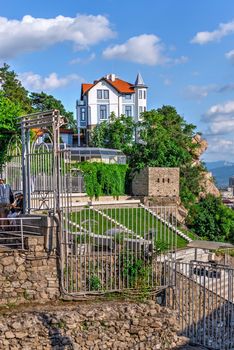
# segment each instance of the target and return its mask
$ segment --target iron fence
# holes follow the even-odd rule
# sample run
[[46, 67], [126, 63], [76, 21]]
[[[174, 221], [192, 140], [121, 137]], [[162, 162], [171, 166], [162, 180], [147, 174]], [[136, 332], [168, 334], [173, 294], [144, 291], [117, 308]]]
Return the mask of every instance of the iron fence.
[[[63, 213], [62, 252], [62, 277], [64, 290], [70, 294], [78, 294], [102, 293], [107, 291], [142, 290], [149, 291], [161, 287], [165, 287], [171, 284], [171, 278], [169, 266], [169, 252], [175, 251], [178, 246], [185, 246], [187, 242], [176, 234], [176, 227], [170, 224], [177, 208], [157, 208], [157, 212], [161, 211], [160, 216], [149, 212], [143, 208], [85, 208], [74, 208], [70, 211], [64, 209]], [[172, 260], [176, 258], [175, 253]]]
[[167, 290], [167, 306], [172, 307], [177, 311], [178, 318], [181, 329], [181, 333], [190, 339], [192, 343], [202, 345], [211, 349], [222, 350], [234, 349], [234, 269], [230, 267], [206, 262], [201, 262], [193, 261], [189, 263], [176, 262], [172, 267], [174, 272], [174, 282], [171, 289]]
[[27, 249], [26, 238], [32, 235], [40, 235], [40, 218], [36, 217], [14, 217], [6, 218], [0, 218], [0, 248], [9, 249], [23, 249], [21, 250]]

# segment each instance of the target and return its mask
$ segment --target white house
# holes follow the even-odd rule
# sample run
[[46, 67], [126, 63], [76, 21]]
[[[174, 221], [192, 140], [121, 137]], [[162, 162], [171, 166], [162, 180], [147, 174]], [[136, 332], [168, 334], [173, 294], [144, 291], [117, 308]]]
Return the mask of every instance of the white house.
[[134, 85], [119, 78], [114, 74], [110, 74], [95, 81], [91, 84], [82, 84], [81, 89], [81, 95], [80, 100], [77, 101], [76, 106], [77, 115], [78, 137], [78, 146], [88, 144], [88, 134], [91, 129], [103, 121], [108, 121], [110, 115], [113, 111], [117, 117], [123, 114], [130, 116], [136, 121], [138, 121], [142, 112], [146, 111], [147, 107], [147, 88], [140, 74], [138, 74]]

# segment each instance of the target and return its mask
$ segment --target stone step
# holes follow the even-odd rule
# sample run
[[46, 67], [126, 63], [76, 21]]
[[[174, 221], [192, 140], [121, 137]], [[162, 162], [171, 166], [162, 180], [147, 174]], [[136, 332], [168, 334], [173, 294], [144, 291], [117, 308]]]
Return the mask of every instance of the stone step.
[[159, 219], [159, 220], [170, 228], [177, 234], [189, 242], [190, 242], [193, 240], [184, 233], [176, 228], [170, 223], [165, 220], [159, 215], [152, 211], [152, 210], [141, 203], [140, 206], [140, 207], [144, 208], [144, 209], [155, 217]]

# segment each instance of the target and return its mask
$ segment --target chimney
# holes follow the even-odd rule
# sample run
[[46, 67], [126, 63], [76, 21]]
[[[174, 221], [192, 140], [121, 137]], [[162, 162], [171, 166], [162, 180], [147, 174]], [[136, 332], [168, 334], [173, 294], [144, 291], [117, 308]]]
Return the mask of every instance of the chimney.
[[112, 73], [107, 75], [106, 74], [106, 79], [113, 81], [117, 80], [116, 79], [116, 75]]
[[115, 74], [112, 73], [110, 76], [110, 80], [113, 81], [115, 81], [116, 78]]

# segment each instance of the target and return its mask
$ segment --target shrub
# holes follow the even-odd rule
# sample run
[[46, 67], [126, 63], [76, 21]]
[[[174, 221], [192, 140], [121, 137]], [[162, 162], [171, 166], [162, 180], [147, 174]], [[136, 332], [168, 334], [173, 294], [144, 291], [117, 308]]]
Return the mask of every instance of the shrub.
[[94, 163], [86, 162], [76, 164], [78, 169], [80, 169], [83, 174], [85, 184], [86, 192], [91, 198], [93, 197], [98, 198], [99, 196], [108, 195], [117, 196], [125, 194], [125, 189], [126, 175], [128, 166], [124, 164], [109, 164], [93, 162]]

